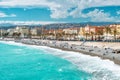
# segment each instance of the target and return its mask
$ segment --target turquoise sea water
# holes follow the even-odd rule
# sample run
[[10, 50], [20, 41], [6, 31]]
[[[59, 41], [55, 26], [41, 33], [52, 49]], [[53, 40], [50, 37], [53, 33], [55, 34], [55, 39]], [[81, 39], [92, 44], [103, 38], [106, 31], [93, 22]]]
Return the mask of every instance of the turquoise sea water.
[[[81, 69], [81, 70], [75, 65], [74, 65], [70, 62], [64, 59], [57, 56], [51, 54], [52, 52], [52, 51], [49, 51], [50, 49], [35, 48], [26, 46], [12, 45], [7, 44], [3, 43], [0, 43], [0, 80], [92, 80], [93, 75], [90, 73]], [[54, 49], [53, 51], [54, 54], [55, 52], [55, 50]], [[56, 53], [60, 53], [61, 52], [56, 52]]]

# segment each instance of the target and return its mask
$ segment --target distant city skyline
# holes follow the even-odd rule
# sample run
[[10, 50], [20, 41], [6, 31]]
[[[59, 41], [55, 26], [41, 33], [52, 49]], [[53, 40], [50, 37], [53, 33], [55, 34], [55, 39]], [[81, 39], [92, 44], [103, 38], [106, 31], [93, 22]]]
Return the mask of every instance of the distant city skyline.
[[8, 23], [6, 22], [15, 23], [24, 23], [29, 24], [33, 23], [38, 24], [57, 23], [62, 22], [60, 23], [65, 23], [75, 22], [79, 23], [80, 22], [120, 22], [120, 1], [118, 0], [18, 0], [0, 0], [0, 23]]

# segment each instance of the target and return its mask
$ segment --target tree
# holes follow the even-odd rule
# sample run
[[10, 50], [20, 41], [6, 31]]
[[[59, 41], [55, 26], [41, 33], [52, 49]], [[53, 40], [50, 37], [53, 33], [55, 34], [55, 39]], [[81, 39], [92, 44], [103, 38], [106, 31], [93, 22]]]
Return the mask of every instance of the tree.
[[9, 33], [3, 33], [3, 37], [7, 37]]
[[114, 36], [115, 41], [116, 39], [117, 32], [118, 34], [116, 27], [113, 32]]
[[87, 41], [88, 39], [88, 37], [89, 33], [85, 33], [86, 39]]
[[91, 36], [92, 36], [91, 40], [93, 40], [93, 38], [94, 32], [91, 32]]
[[13, 33], [13, 35], [12, 36], [16, 38], [20, 37], [21, 33], [15, 33], [17, 32]]
[[68, 36], [68, 34], [63, 31], [62, 34], [63, 39], [66, 40]]
[[100, 40], [101, 39], [101, 35], [103, 35], [103, 31], [99, 30], [98, 30], [96, 34], [98, 35], [98, 40]]
[[57, 33], [56, 35], [56, 39], [59, 40], [62, 36], [62, 34], [61, 33]]
[[21, 33], [17, 33], [17, 36], [20, 37], [21, 35]]
[[111, 34], [111, 29], [108, 25], [106, 28], [105, 26], [105, 31], [107, 35], [105, 36], [108, 37], [108, 34]]

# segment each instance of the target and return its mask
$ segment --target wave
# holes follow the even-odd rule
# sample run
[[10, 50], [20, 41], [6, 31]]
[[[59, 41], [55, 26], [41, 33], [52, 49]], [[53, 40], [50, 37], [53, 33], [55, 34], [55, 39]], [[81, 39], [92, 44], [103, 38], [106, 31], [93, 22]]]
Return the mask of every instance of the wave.
[[63, 59], [67, 60], [78, 67], [78, 69], [79, 69], [88, 73], [91, 73], [93, 76], [93, 80], [119, 80], [120, 78], [120, 66], [109, 60], [108, 59], [104, 60], [98, 57], [93, 57], [89, 55], [86, 55], [81, 53], [69, 51], [65, 51], [58, 49], [51, 48], [46, 46], [40, 46], [32, 45], [28, 45], [20, 43], [17, 43], [12, 41], [8, 42], [4, 41], [0, 41], [0, 43], [3, 43], [11, 45], [24, 46], [31, 48], [39, 49], [44, 51], [45, 53], [54, 55], [55, 56], [61, 57]]
[[89, 55], [86, 55], [81, 53], [68, 51], [64, 51], [57, 49], [43, 47], [44, 50], [48, 52], [46, 53], [54, 54], [52, 55], [58, 56], [69, 61], [78, 67], [79, 69], [87, 72], [93, 74], [94, 78], [94, 80], [96, 79], [97, 80], [119, 80], [120, 78], [120, 66], [109, 60], [108, 59], [104, 60], [98, 57], [93, 57]]

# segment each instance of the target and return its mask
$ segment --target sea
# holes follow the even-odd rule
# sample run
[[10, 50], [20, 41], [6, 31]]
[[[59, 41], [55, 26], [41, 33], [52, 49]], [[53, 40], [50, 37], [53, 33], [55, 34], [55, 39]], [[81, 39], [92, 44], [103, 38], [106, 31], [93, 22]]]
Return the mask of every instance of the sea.
[[120, 80], [120, 66], [116, 64], [109, 60], [102, 60], [102, 59], [98, 57], [94, 57], [80, 53], [76, 52], [69, 51], [65, 51], [48, 47], [44, 46], [26, 45], [21, 43], [17, 43], [10, 41], [0, 41], [0, 80]]

